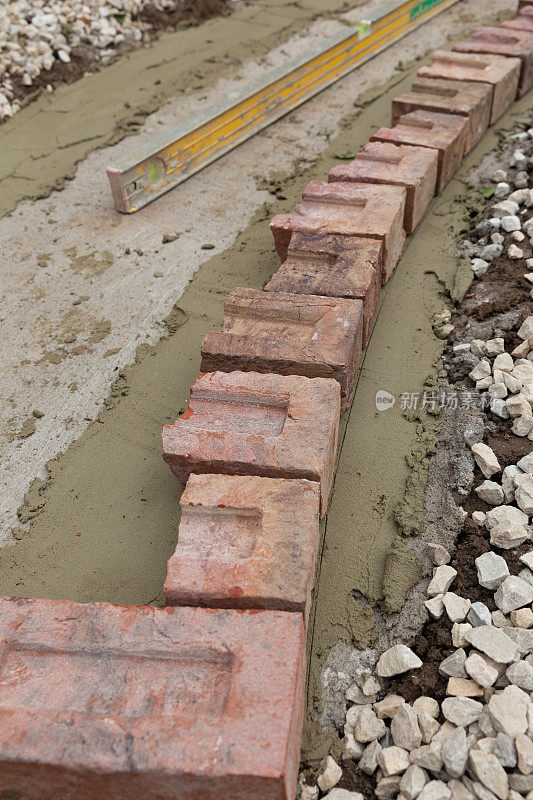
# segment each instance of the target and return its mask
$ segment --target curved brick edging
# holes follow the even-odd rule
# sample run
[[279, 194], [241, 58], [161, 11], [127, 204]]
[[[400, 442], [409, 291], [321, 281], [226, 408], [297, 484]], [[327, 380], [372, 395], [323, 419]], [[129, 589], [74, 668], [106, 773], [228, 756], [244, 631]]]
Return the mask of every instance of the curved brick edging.
[[[0, 776], [12, 784], [0, 789], [18, 791], [20, 798], [87, 798], [113, 789], [114, 799], [164, 800], [220, 797], [292, 800], [295, 793], [304, 698], [304, 611], [308, 606], [318, 542], [318, 509], [310, 500], [322, 494], [322, 514], [326, 510], [335, 459], [342, 387], [344, 407], [349, 403], [360, 354], [358, 342], [368, 338], [380, 285], [391, 276], [404, 244], [404, 228], [411, 229], [430, 203], [431, 168], [438, 193], [454, 172], [483, 123], [470, 124], [470, 115], [426, 110], [422, 92], [415, 109], [400, 118], [398, 126], [380, 131], [371, 139], [424, 150], [427, 166], [402, 175], [408, 159], [385, 157], [391, 185], [387, 185], [382, 158], [356, 157], [349, 180], [313, 181], [304, 193], [304, 203], [273, 226], [280, 231], [279, 252], [289, 256], [277, 275], [290, 282], [290, 293], [278, 296], [275, 275], [259, 301], [232, 293], [222, 335], [214, 348], [206, 336], [202, 351], [206, 359], [213, 357], [223, 371], [201, 376], [194, 386], [189, 407], [175, 425], [166, 427], [167, 456], [184, 482], [192, 471], [212, 473], [189, 479], [182, 503], [189, 503], [180, 528], [193, 525], [181, 539], [175, 558], [188, 570], [185, 602], [212, 603], [218, 608], [125, 608], [104, 604], [76, 605], [68, 602], [4, 600], [0, 617], [0, 640], [5, 656], [2, 689], [12, 708], [0, 738]], [[522, 93], [528, 53], [513, 46], [510, 56], [439, 54], [431, 68], [438, 72], [441, 63], [454, 74], [435, 74], [440, 79], [481, 82], [491, 86], [491, 121], [512, 102], [520, 71]], [[344, 287], [339, 297], [353, 302], [352, 316], [323, 298], [337, 296], [335, 286]], [[331, 272], [331, 290], [312, 298], [309, 286], [326, 285]], [[291, 497], [276, 513], [276, 492]], [[210, 591], [216, 583], [216, 601], [199, 589], [201, 581]], [[438, 176], [426, 156], [437, 150]], [[373, 257], [360, 264], [356, 257], [375, 248]], [[195, 554], [197, 574], [186, 561], [188, 552]], [[180, 602], [180, 585], [173, 584], [173, 602]], [[362, 159], [366, 171], [364, 180], [355, 175]], [[290, 587], [290, 571], [294, 569], [300, 585]], [[295, 601], [301, 611], [279, 611]], [[310, 495], [300, 502], [298, 495], [308, 484]], [[16, 740], [9, 739], [10, 724], [16, 726]], [[350, 330], [354, 341], [340, 335]], [[285, 591], [278, 590], [284, 574]]]

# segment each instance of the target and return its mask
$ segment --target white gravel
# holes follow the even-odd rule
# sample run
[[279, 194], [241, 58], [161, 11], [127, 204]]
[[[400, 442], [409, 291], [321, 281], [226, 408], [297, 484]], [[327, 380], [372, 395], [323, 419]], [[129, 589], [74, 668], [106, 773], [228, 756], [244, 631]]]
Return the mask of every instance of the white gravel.
[[20, 102], [15, 96], [13, 79], [22, 79], [23, 84], [31, 86], [37, 76], [50, 70], [57, 61], [70, 63], [72, 51], [79, 45], [87, 44], [97, 49], [103, 62], [113, 56], [117, 47], [123, 43], [141, 43], [146, 40], [150, 25], [134, 18], [144, 7], [150, 4], [161, 10], [175, 8], [175, 0], [62, 0], [48, 2], [44, 0], [16, 0], [12, 2], [0, 1], [0, 120], [12, 116], [20, 107]]

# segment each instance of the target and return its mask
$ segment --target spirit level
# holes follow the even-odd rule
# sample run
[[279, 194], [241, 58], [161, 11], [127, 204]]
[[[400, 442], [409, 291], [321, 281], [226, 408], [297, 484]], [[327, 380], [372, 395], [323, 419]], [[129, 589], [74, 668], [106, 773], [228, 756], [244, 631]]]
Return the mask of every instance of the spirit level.
[[242, 91], [231, 94], [221, 103], [194, 117], [185, 124], [173, 127], [107, 169], [116, 209], [123, 213], [131, 213], [143, 207], [338, 80], [375, 55], [394, 43], [432, 17], [455, 4], [460, 0], [408, 0], [381, 8], [352, 28], [326, 40], [318, 47], [269, 72]]

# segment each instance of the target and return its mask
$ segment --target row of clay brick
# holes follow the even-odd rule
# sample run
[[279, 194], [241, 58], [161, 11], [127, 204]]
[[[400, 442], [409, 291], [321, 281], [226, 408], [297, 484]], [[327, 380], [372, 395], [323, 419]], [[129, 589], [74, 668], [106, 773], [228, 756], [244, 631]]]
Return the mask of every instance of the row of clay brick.
[[[320, 484], [320, 510], [326, 511], [333, 473], [339, 416], [338, 384], [343, 410], [351, 400], [362, 348], [369, 336], [380, 289], [397, 262], [405, 240], [404, 225], [411, 231], [430, 203], [489, 124], [492, 108], [492, 84], [429, 78], [421, 79], [424, 92], [403, 95], [393, 101], [393, 117], [402, 120], [392, 129], [382, 129], [352, 163], [332, 168], [328, 183], [311, 181], [294, 213], [275, 217], [271, 225], [283, 265], [264, 291], [237, 288], [226, 299], [223, 331], [207, 333], [202, 344], [202, 375], [193, 386], [187, 411], [175, 424], [163, 428], [164, 456], [184, 487], [191, 473], [208, 475], [201, 484], [194, 480], [182, 496], [183, 514], [177, 549], [169, 564], [165, 593], [169, 603], [306, 610], [310, 598], [318, 524], [296, 528], [303, 582], [292, 587], [284, 580], [285, 568], [298, 572], [295, 562], [279, 544], [274, 548], [259, 533], [266, 494], [284, 491], [267, 479], [307, 480]], [[490, 57], [491, 80], [503, 82], [517, 71], [514, 59]], [[247, 557], [235, 549], [235, 540], [255, 542]], [[257, 578], [266, 568], [271, 579], [259, 594]], [[285, 590], [307, 588], [297, 599]], [[404, 136], [401, 146], [381, 139]], [[432, 106], [439, 101], [439, 111], [427, 111], [424, 104]], [[289, 491], [301, 493], [301, 486], [294, 483]], [[429, 118], [433, 126], [414, 124]], [[516, 83], [507, 97], [508, 104], [516, 91]], [[420, 104], [402, 116], [402, 110]], [[433, 65], [443, 59], [438, 52]]]
[[[270, 224], [282, 265], [263, 291], [238, 287], [226, 297], [223, 330], [206, 334], [202, 344], [202, 374], [193, 386], [187, 412], [173, 425], [164, 427], [164, 457], [185, 487], [177, 549], [169, 561], [164, 594], [169, 605], [301, 612], [307, 620], [316, 566], [319, 515], [327, 509], [336, 453], [339, 413], [350, 405], [362, 350], [368, 341], [381, 287], [391, 276], [403, 250], [406, 234], [411, 234], [423, 217], [434, 195], [440, 193], [486, 130], [529, 85], [527, 69], [532, 36], [514, 38], [510, 51], [468, 51], [469, 43], [460, 43], [452, 53], [437, 51], [430, 66], [421, 68], [411, 90], [393, 100], [391, 128], [380, 128], [352, 162], [333, 167], [326, 182], [314, 180], [304, 190], [301, 203], [290, 213], [276, 216]], [[479, 29], [473, 34], [475, 43], [498, 35], [500, 44], [510, 34], [500, 29]]]
[[[521, 61], [513, 57], [436, 52], [432, 66], [419, 70], [439, 77], [419, 77], [410, 92], [393, 101], [393, 127], [380, 129], [352, 163], [332, 168], [328, 183], [314, 180], [305, 188], [302, 201], [292, 213], [277, 216], [270, 222], [282, 266], [263, 291], [238, 288], [226, 299], [223, 331], [207, 333], [202, 344], [202, 376], [193, 387], [188, 411], [174, 425], [164, 428], [164, 456], [184, 485], [190, 472], [239, 474], [319, 480], [323, 512], [327, 505], [334, 452], [332, 432], [337, 425], [322, 407], [320, 420], [306, 402], [295, 426], [288, 407], [298, 396], [316, 392], [307, 382], [286, 376], [337, 381], [341, 391], [341, 411], [351, 402], [362, 348], [368, 340], [381, 286], [392, 274], [405, 244], [405, 229], [410, 233], [422, 217], [435, 193], [439, 193], [488, 126], [513, 100], [517, 92]], [[320, 465], [309, 451], [306, 411], [315, 419], [313, 435], [320, 444]], [[331, 385], [315, 383], [317, 399], [324, 392], [335, 392]], [[457, 77], [441, 78], [447, 70]]]
[[[206, 372], [235, 370], [334, 378], [340, 382], [342, 411], [350, 404], [361, 352], [368, 340], [381, 286], [390, 278], [401, 254], [406, 238], [421, 220], [434, 194], [439, 194], [455, 172], [464, 157], [477, 143], [490, 123], [500, 117], [519, 91], [522, 60], [509, 56], [436, 52], [431, 66], [421, 68], [410, 92], [394, 98], [391, 128], [381, 128], [351, 163], [338, 165], [330, 171], [328, 183], [314, 180], [305, 188], [301, 202], [292, 213], [277, 215], [270, 224], [282, 265], [263, 292], [236, 288], [227, 298], [223, 331], [207, 333], [202, 344], [202, 370]], [[521, 53], [524, 59], [531, 48], [522, 35]]]
[[236, 289], [227, 297], [223, 331], [207, 333], [202, 346], [202, 374], [192, 387], [188, 411], [163, 432], [164, 457], [185, 487], [176, 551], [168, 563], [165, 609], [13, 598], [0, 600], [0, 795], [25, 800], [92, 800], [99, 796], [123, 800], [250, 800], [294, 800], [298, 768], [305, 685], [305, 631], [319, 543], [319, 515], [325, 513], [332, 485], [340, 412], [350, 404], [362, 349], [368, 341], [382, 284], [392, 275], [406, 238], [421, 220], [431, 200], [450, 180], [461, 160], [515, 97], [531, 84], [531, 45], [522, 32], [532, 30], [533, 9], [522, 2], [520, 16], [499, 28], [476, 29], [471, 42], [458, 44], [452, 53], [436, 52], [432, 65], [421, 69], [411, 91], [393, 101], [392, 127], [380, 129], [353, 162], [332, 168], [328, 182], [311, 181], [294, 213], [274, 217], [272, 228], [282, 265], [263, 291]]

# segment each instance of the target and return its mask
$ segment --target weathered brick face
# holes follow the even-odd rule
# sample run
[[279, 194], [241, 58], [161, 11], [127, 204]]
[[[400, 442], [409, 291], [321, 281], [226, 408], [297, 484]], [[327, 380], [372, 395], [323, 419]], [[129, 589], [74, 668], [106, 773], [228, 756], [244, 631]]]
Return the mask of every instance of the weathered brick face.
[[470, 41], [455, 43], [452, 49], [457, 52], [470, 53], [489, 54], [519, 58], [521, 62], [521, 72], [517, 95], [522, 96], [533, 86], [533, 36], [530, 32], [514, 30], [498, 27], [480, 27], [474, 29]]
[[392, 103], [392, 125], [396, 124], [401, 116], [415, 110], [419, 109], [445, 113], [456, 114], [468, 117], [468, 125], [465, 144], [465, 154], [471, 151], [480, 140], [488, 127], [490, 120], [492, 97], [492, 90], [489, 84], [461, 81], [456, 81], [434, 78], [423, 78], [419, 77], [414, 82], [410, 91], [395, 98]]
[[422, 110], [416, 110], [400, 117], [396, 125], [392, 128], [381, 128], [371, 137], [371, 141], [383, 141], [391, 143], [429, 147], [437, 151], [438, 155], [437, 193], [441, 192], [454, 175], [464, 156], [468, 121], [466, 117], [449, 114], [444, 114]]
[[0, 644], [2, 651], [0, 690], [0, 796], [44, 800], [94, 800], [99, 797], [117, 800], [220, 800], [221, 796], [241, 800], [293, 800], [300, 755], [300, 733], [303, 716], [305, 631], [302, 614], [273, 611], [257, 612], [187, 608], [122, 607], [104, 603], [81, 605], [65, 601], [0, 599]]
[[293, 213], [274, 216], [270, 225], [281, 262], [286, 259], [288, 246], [292, 233], [301, 233], [308, 236], [319, 235], [333, 235], [360, 236], [384, 240], [384, 262], [387, 279], [392, 274], [400, 257], [405, 240], [403, 226], [406, 192], [404, 186], [374, 186], [366, 184], [327, 183], [316, 180], [310, 182], [304, 191], [302, 204], [297, 205]]
[[306, 236], [296, 233], [290, 239], [287, 258], [264, 289], [268, 292], [287, 292], [353, 299], [360, 299], [363, 304], [363, 346], [366, 346], [372, 327], [373, 319], [379, 296], [383, 272], [383, 244], [378, 240], [359, 237], [335, 236]]
[[442, 51], [435, 51], [433, 55], [433, 61], [431, 65], [421, 67], [417, 72], [417, 76], [486, 83], [493, 87], [490, 124], [494, 123], [506, 110], [516, 97], [520, 78], [521, 62], [517, 59], [494, 55], [482, 55], [478, 53], [465, 53]]
[[362, 345], [363, 309], [361, 300], [332, 299], [307, 295], [265, 292], [244, 288], [237, 288], [227, 296], [224, 306], [225, 314], [223, 331], [206, 333], [202, 345], [202, 372], [238, 370], [336, 379], [341, 387], [341, 410], [345, 410], [351, 401], [360, 361]]
[[406, 200], [403, 227], [407, 234], [412, 233], [424, 214], [435, 193], [438, 167], [438, 153], [428, 148], [397, 145], [386, 142], [369, 142], [352, 162], [339, 164], [331, 169], [329, 175], [329, 182], [352, 182], [378, 184], [389, 184], [403, 186], [406, 190]]
[[314, 581], [319, 540], [319, 520], [320, 492], [319, 485], [310, 481], [262, 478], [251, 476], [193, 475], [189, 479], [180, 501], [182, 511], [176, 551], [169, 560], [165, 586], [166, 604], [205, 607], [272, 609], [300, 612], [307, 618]]
[[524, 3], [520, 3], [520, 14], [515, 18], [510, 20], [506, 20], [501, 23], [501, 27], [509, 28], [520, 31], [533, 32], [533, 5]]
[[330, 493], [336, 456], [340, 406], [340, 387], [336, 380], [249, 372], [216, 372], [201, 375], [193, 385], [187, 410], [175, 424], [163, 427], [163, 456], [183, 486], [191, 474], [219, 473], [288, 478], [302, 478], [321, 483], [321, 512], [325, 513]]

